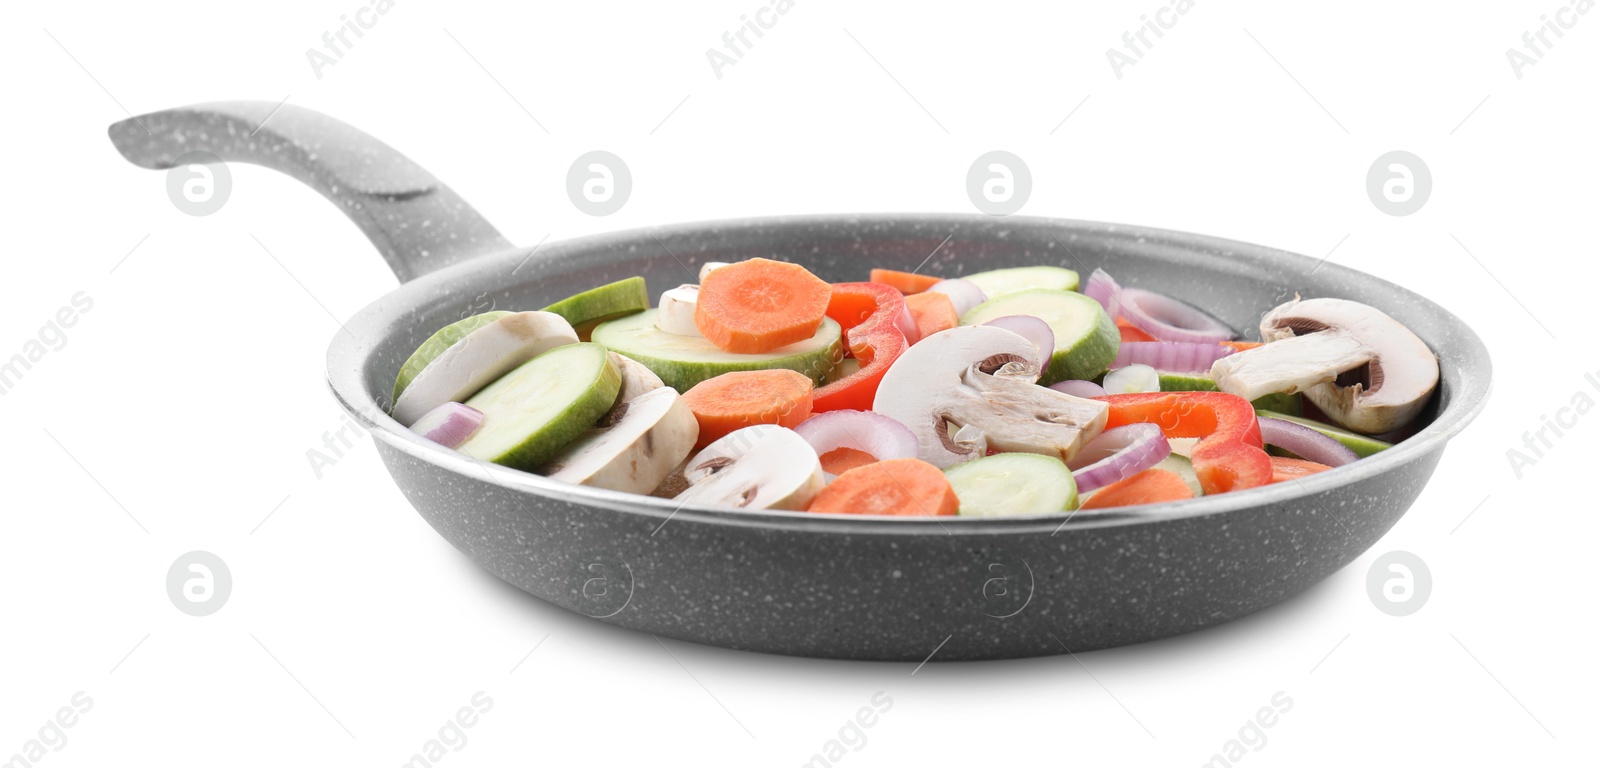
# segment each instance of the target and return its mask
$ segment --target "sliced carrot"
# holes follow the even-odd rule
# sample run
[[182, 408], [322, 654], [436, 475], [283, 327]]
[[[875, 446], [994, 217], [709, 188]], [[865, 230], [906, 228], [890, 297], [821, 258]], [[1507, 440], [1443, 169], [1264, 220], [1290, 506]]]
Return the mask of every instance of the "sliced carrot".
[[1274, 456], [1270, 458], [1273, 471], [1271, 483], [1276, 483], [1313, 474], [1331, 469], [1331, 466], [1305, 460], [1286, 457]]
[[1122, 342], [1144, 342], [1157, 341], [1157, 339], [1140, 329], [1124, 318], [1118, 317], [1116, 322]]
[[1149, 469], [1109, 485], [1094, 493], [1081, 505], [1079, 509], [1096, 509], [1157, 503], [1193, 498], [1193, 492], [1187, 483], [1178, 474], [1162, 469]]
[[918, 327], [920, 338], [925, 338], [929, 335], [956, 327], [960, 322], [953, 305], [948, 295], [941, 293], [920, 293], [907, 296], [904, 300]]
[[1219, 343], [1223, 346], [1231, 348], [1236, 351], [1243, 351], [1256, 348], [1262, 346], [1262, 342], [1238, 341], [1225, 341]]
[[807, 509], [811, 512], [907, 516], [942, 516], [955, 515], [959, 507], [959, 500], [944, 473], [933, 465], [915, 458], [907, 458], [875, 462], [846, 471], [821, 491]]
[[738, 429], [759, 424], [775, 424], [792, 428], [811, 416], [813, 383], [809, 377], [788, 369], [765, 370], [729, 372], [700, 382], [683, 394], [683, 401], [694, 414], [699, 424], [697, 450]]
[[836, 475], [840, 475], [852, 469], [879, 461], [871, 453], [848, 447], [840, 447], [820, 456], [821, 464], [824, 471]]
[[832, 287], [799, 265], [759, 258], [755, 258], [715, 269], [708, 273], [700, 287], [696, 306], [695, 323], [703, 336], [725, 351], [746, 354], [759, 354], [811, 338], [821, 323], [832, 295]]
[[920, 294], [927, 290], [940, 281], [940, 278], [893, 270], [875, 268], [870, 271], [870, 282], [886, 284], [899, 290], [902, 294], [909, 295]]

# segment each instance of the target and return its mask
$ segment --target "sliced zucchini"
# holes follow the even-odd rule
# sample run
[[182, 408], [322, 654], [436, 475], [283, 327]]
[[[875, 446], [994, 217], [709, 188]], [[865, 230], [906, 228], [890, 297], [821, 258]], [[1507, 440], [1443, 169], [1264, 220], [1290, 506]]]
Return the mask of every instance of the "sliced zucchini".
[[584, 331], [601, 322], [645, 310], [651, 306], [645, 280], [641, 277], [630, 277], [574, 295], [545, 307], [542, 311], [551, 312], [562, 316], [576, 329]]
[[648, 367], [668, 385], [683, 393], [700, 382], [728, 372], [782, 368], [794, 370], [809, 377], [818, 384], [824, 383], [835, 362], [843, 358], [840, 326], [832, 319], [824, 318], [813, 338], [761, 354], [742, 354], [726, 352], [704, 338], [673, 334], [661, 330], [655, 323], [656, 309], [650, 309], [633, 315], [606, 322], [595, 328], [591, 337], [593, 341]]
[[576, 343], [556, 348], [535, 357], [482, 389], [465, 404], [485, 414], [482, 427], [457, 450], [479, 459], [530, 471], [539, 467], [591, 427], [612, 408], [621, 387], [621, 374], [603, 346], [591, 343]]
[[[1166, 392], [1181, 391], [1220, 391], [1214, 380], [1208, 374], [1194, 373], [1179, 373], [1159, 372], [1160, 391]], [[1266, 411], [1282, 412], [1297, 415], [1301, 414], [1300, 393], [1272, 393], [1253, 400], [1252, 404], [1260, 415], [1266, 415]]]
[[1072, 270], [1051, 266], [1030, 266], [992, 270], [962, 277], [982, 289], [988, 299], [1031, 289], [1046, 289], [1076, 291], [1079, 286], [1079, 274]]
[[959, 515], [988, 517], [993, 516], [1053, 513], [1075, 510], [1078, 505], [1076, 484], [1072, 473], [1063, 462], [1055, 458], [1033, 453], [1000, 453], [955, 465], [944, 471], [960, 501]]
[[1016, 315], [1030, 315], [1044, 320], [1054, 333], [1056, 349], [1038, 382], [1043, 385], [1071, 379], [1093, 380], [1099, 377], [1116, 357], [1120, 343], [1120, 335], [1114, 322], [1096, 301], [1080, 293], [1054, 289], [1029, 289], [1009, 293], [990, 299], [967, 312], [960, 320], [963, 326], [980, 325], [1001, 317]]

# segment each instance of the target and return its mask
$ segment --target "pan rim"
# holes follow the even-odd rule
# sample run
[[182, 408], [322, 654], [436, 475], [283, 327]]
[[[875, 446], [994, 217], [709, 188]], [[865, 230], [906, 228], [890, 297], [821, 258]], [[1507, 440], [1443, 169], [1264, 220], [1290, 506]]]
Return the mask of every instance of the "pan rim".
[[[1392, 448], [1349, 465], [1285, 483], [1195, 499], [1085, 514], [1056, 513], [985, 518], [913, 518], [875, 515], [832, 515], [776, 510], [741, 511], [673, 504], [672, 500], [552, 481], [542, 476], [477, 460], [423, 439], [382, 412], [376, 398], [363, 385], [361, 362], [384, 335], [382, 319], [400, 308], [415, 306], [439, 284], [493, 262], [515, 263], [527, 257], [518, 249], [471, 259], [405, 283], [368, 304], [335, 333], [327, 354], [327, 383], [340, 407], [384, 444], [408, 456], [472, 480], [485, 479], [508, 490], [638, 515], [664, 526], [668, 520], [819, 533], [862, 535], [914, 534], [919, 535], [1051, 533], [1166, 522], [1277, 506], [1376, 478], [1437, 451], [1475, 419], [1487, 403], [1492, 387], [1492, 365], [1487, 350], [1474, 330], [1448, 309], [1413, 291], [1364, 272], [1325, 261], [1317, 269], [1369, 282], [1414, 302], [1449, 326], [1470, 354], [1441, 360], [1441, 366], [1461, 378], [1461, 391], [1453, 392], [1430, 424]], [[1188, 247], [1208, 259], [1217, 251], [1248, 260], [1313, 267], [1319, 261], [1300, 254], [1224, 238], [1143, 226], [1045, 217], [886, 213], [882, 214], [819, 214], [722, 219], [613, 231], [542, 245], [545, 259], [608, 245], [718, 230], [829, 225], [857, 226], [947, 223], [962, 228], [1001, 223], [1158, 240]]]

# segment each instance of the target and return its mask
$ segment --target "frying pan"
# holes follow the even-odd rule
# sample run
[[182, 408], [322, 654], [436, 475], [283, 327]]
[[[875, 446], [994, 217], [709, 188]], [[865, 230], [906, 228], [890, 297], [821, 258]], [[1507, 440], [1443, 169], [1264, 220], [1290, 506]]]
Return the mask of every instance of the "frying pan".
[[[374, 434], [378, 453], [409, 502], [440, 535], [490, 573], [550, 603], [623, 627], [716, 646], [804, 656], [907, 661], [1004, 658], [1079, 652], [1166, 637], [1226, 622], [1288, 599], [1335, 572], [1373, 545], [1415, 501], [1453, 437], [1483, 409], [1490, 386], [1491, 363], [1482, 342], [1464, 322], [1422, 296], [1364, 273], [1265, 247], [1157, 229], [1054, 219], [945, 214], [779, 217], [691, 224], [592, 236], [531, 249], [512, 246], [457, 194], [394, 149], [350, 126], [311, 110], [262, 102], [227, 102], [153, 113], [111, 125], [110, 136], [122, 155], [141, 168], [166, 169], [196, 150], [289, 173], [337, 204], [370, 238], [402, 284], [353, 316], [326, 353], [328, 383], [340, 406]], [[902, 519], [679, 507], [669, 500], [576, 486], [474, 460], [422, 439], [385, 415], [386, 399], [400, 364], [433, 330], [487, 307], [528, 310], [617, 279], [641, 274], [655, 290], [693, 281], [700, 263], [758, 256], [795, 261], [829, 281], [861, 280], [871, 266], [948, 276], [1004, 267], [1055, 263], [1081, 272], [1104, 266], [1125, 284], [1149, 286], [1203, 307], [1236, 329], [1253, 329], [1262, 313], [1295, 294], [1355, 299], [1379, 307], [1413, 329], [1441, 358], [1441, 384], [1418, 432], [1395, 447], [1354, 464], [1290, 483], [1119, 512], [985, 519]]]

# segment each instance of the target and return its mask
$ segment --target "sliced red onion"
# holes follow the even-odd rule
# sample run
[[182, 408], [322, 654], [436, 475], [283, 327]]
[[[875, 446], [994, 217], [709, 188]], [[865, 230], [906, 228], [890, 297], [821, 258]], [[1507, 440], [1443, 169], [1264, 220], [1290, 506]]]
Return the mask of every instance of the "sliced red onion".
[[835, 410], [816, 414], [793, 428], [816, 452], [819, 457], [842, 447], [863, 451], [878, 460], [913, 458], [918, 455], [917, 437], [904, 425], [892, 418], [871, 411]]
[[1030, 342], [1040, 351], [1040, 367], [1048, 367], [1050, 359], [1055, 350], [1054, 332], [1045, 321], [1037, 317], [1026, 315], [1014, 315], [997, 318], [986, 323], [984, 325], [999, 327], [1018, 334]]
[[457, 402], [446, 402], [428, 411], [409, 428], [427, 439], [453, 449], [457, 448], [476, 432], [483, 422], [484, 414], [478, 410]]
[[1216, 343], [1233, 339], [1235, 335], [1231, 328], [1198, 309], [1171, 297], [1137, 288], [1122, 289], [1118, 302], [1122, 316], [1147, 333], [1161, 341], [1203, 343]]
[[987, 296], [975, 283], [962, 279], [946, 279], [932, 285], [927, 291], [948, 295], [951, 300], [957, 315], [963, 315], [973, 308], [987, 300]]
[[1114, 320], [1120, 315], [1119, 298], [1121, 288], [1104, 270], [1096, 268], [1092, 273], [1083, 287], [1084, 294], [1100, 303], [1110, 317]]
[[1161, 391], [1159, 375], [1155, 369], [1147, 365], [1136, 364], [1114, 369], [1108, 372], [1103, 379], [1103, 387], [1109, 394], [1123, 394], [1157, 392]]
[[1331, 437], [1308, 427], [1279, 419], [1260, 417], [1259, 422], [1263, 442], [1290, 452], [1305, 460], [1336, 467], [1356, 461], [1359, 457], [1353, 450]]
[[1051, 384], [1048, 388], [1081, 398], [1091, 398], [1102, 397], [1108, 394], [1106, 390], [1094, 382], [1083, 380], [1067, 380]]
[[905, 337], [908, 344], [913, 344], [920, 340], [921, 334], [914, 317], [908, 307], [902, 307], [902, 312], [895, 318], [895, 324]]
[[1236, 350], [1216, 343], [1198, 343], [1157, 341], [1153, 342], [1124, 342], [1120, 345], [1118, 353], [1110, 367], [1114, 369], [1130, 365], [1147, 365], [1157, 370], [1175, 373], [1202, 373], [1209, 372], [1213, 363], [1220, 358], [1233, 354]]
[[1095, 269], [1084, 287], [1084, 293], [1101, 304], [1114, 321], [1120, 316], [1158, 340], [1171, 342], [1214, 343], [1233, 339], [1235, 335], [1229, 327], [1199, 309], [1171, 297], [1138, 288], [1122, 288], [1103, 270]]
[[1159, 425], [1147, 423], [1136, 423], [1106, 430], [1083, 447], [1068, 465], [1072, 470], [1079, 494], [1094, 491], [1153, 467], [1171, 453], [1170, 447]]

